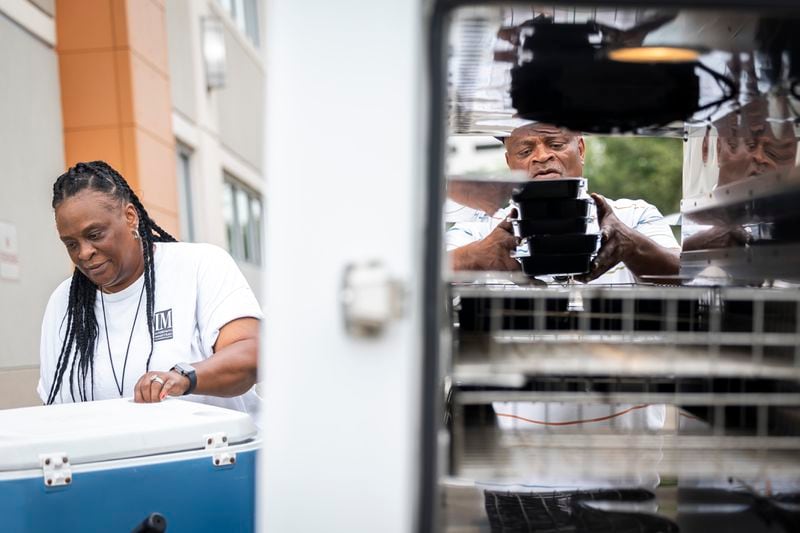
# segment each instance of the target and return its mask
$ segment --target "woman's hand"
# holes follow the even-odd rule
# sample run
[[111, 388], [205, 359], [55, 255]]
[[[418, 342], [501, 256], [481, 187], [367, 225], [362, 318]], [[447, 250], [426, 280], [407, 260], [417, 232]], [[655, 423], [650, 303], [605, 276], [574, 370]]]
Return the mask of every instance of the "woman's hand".
[[167, 372], [151, 371], [139, 378], [134, 388], [134, 401], [140, 403], [154, 403], [162, 401], [169, 395], [174, 396], [181, 396], [190, 387], [190, 382], [188, 378], [177, 372], [171, 371]]
[[[214, 348], [214, 355], [202, 361], [191, 362], [191, 366], [195, 369], [197, 382], [193, 394], [226, 397], [233, 397], [246, 393], [256, 382], [257, 377], [259, 320], [254, 318], [238, 318], [221, 327]], [[163, 401], [167, 396], [181, 396], [191, 386], [188, 378], [176, 372], [168, 371], [149, 371], [136, 382], [134, 401], [148, 403]]]

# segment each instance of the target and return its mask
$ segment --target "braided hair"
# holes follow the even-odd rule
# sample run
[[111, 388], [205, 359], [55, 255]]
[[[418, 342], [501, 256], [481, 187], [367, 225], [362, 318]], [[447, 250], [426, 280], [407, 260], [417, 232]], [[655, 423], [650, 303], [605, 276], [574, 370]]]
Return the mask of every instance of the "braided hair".
[[[153, 351], [153, 329], [155, 280], [153, 255], [155, 242], [176, 242], [175, 238], [165, 231], [150, 218], [144, 207], [125, 179], [105, 161], [80, 162], [59, 177], [53, 185], [52, 205], [54, 209], [66, 199], [88, 189], [105, 193], [126, 204], [131, 202], [138, 215], [138, 232], [142, 242], [144, 263], [144, 283], [146, 295], [146, 313], [151, 343], [146, 365], [148, 371]], [[76, 266], [70, 285], [66, 323], [66, 331], [58, 359], [54, 379], [49, 392], [47, 404], [53, 404], [60, 391], [65, 373], [69, 368], [69, 385], [71, 397], [75, 402], [74, 378], [76, 370], [80, 381], [78, 394], [81, 401], [87, 401], [90, 397], [87, 393], [87, 377], [91, 384], [91, 400], [94, 398], [94, 379], [93, 364], [95, 347], [98, 335], [98, 324], [95, 314], [97, 288]]]

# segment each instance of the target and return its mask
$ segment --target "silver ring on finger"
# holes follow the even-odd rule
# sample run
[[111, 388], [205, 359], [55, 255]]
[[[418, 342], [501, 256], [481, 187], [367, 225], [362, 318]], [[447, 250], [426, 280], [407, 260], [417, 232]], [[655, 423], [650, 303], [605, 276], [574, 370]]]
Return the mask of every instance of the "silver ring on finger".
[[165, 383], [164, 381], [160, 376], [156, 375], [151, 378], [151, 384], [152, 382], [156, 382], [159, 383], [162, 387]]

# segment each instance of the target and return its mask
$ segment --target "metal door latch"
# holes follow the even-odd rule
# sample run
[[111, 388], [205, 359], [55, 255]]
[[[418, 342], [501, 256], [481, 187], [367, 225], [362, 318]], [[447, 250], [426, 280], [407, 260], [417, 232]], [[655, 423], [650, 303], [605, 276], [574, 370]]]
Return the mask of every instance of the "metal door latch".
[[39, 456], [40, 461], [43, 471], [43, 479], [46, 487], [52, 487], [69, 485], [72, 481], [72, 474], [70, 461], [66, 453], [51, 453], [49, 454], [43, 454]]
[[345, 266], [341, 290], [341, 302], [345, 328], [351, 335], [363, 337], [372, 337], [380, 335], [389, 322], [402, 316], [405, 299], [405, 289], [402, 282], [391, 277], [386, 267], [377, 261], [357, 264], [352, 263]]
[[219, 467], [233, 465], [236, 461], [236, 453], [231, 451], [228, 446], [228, 440], [226, 435], [222, 431], [217, 433], [209, 434], [204, 437], [205, 441], [204, 446], [206, 450], [218, 450], [212, 456], [212, 461], [213, 465]]

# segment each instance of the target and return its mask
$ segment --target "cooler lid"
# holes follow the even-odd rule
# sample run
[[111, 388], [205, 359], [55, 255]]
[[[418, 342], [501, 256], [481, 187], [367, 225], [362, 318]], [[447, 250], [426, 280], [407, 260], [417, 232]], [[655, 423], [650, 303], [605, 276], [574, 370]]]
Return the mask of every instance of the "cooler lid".
[[256, 437], [257, 429], [249, 414], [218, 407], [177, 399], [151, 404], [134, 403], [132, 399], [116, 399], [102, 401], [23, 408], [0, 411], [0, 472], [36, 468], [40, 467], [39, 454], [66, 453], [72, 465], [101, 461], [124, 459], [156, 454], [179, 452], [204, 448], [206, 435], [223, 432], [231, 444], [240, 443]]

